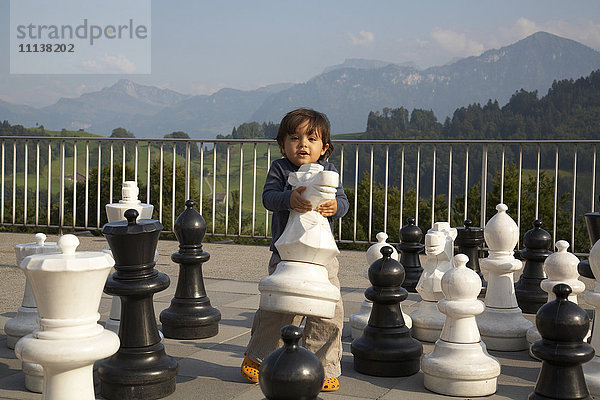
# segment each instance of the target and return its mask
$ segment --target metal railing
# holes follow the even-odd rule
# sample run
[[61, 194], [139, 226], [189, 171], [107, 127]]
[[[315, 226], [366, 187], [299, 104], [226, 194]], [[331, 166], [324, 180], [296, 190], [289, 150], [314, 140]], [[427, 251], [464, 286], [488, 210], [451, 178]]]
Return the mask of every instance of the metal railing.
[[[436, 221], [447, 220], [457, 227], [467, 218], [484, 227], [496, 203], [506, 202], [522, 234], [531, 227], [531, 220], [541, 218], [554, 240], [563, 239], [570, 241], [573, 251], [586, 252], [589, 246], [582, 214], [595, 210], [597, 164], [596, 148], [600, 141], [586, 140], [575, 141], [425, 140], [337, 140], [331, 160], [336, 166], [351, 204], [348, 214], [335, 224], [335, 237], [340, 242], [368, 243], [378, 231], [387, 231], [392, 241], [398, 241], [398, 232], [406, 217], [413, 216], [424, 231]], [[262, 185], [272, 160], [281, 156], [276, 142], [268, 139], [217, 139], [205, 140], [171, 139], [36, 137], [0, 137], [0, 224], [7, 226], [44, 227], [75, 230], [100, 229], [105, 221], [104, 204], [119, 201], [121, 182], [134, 179], [140, 185], [140, 200], [155, 205], [154, 217], [162, 222], [166, 231], [173, 231], [176, 215], [183, 209], [185, 199], [192, 198], [205, 217], [210, 235], [268, 238], [270, 234], [270, 213], [262, 207]]]

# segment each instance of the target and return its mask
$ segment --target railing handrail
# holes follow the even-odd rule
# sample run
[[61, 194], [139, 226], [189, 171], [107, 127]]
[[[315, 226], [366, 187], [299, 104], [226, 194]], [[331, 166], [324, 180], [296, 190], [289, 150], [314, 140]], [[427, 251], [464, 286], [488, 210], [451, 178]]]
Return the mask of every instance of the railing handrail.
[[[333, 139], [334, 143], [351, 144], [532, 144], [600, 144], [600, 139], [596, 140], [592, 139], [578, 139], [530, 140], [522, 139], [516, 140], [494, 139]], [[201, 139], [189, 138], [123, 138], [103, 137], [55, 136], [0, 136], [0, 140], [54, 140], [58, 141], [65, 140], [97, 141], [156, 142], [191, 142], [246, 143], [275, 143], [276, 139], [262, 138], [244, 138], [240, 139], [230, 138], [205, 138]]]

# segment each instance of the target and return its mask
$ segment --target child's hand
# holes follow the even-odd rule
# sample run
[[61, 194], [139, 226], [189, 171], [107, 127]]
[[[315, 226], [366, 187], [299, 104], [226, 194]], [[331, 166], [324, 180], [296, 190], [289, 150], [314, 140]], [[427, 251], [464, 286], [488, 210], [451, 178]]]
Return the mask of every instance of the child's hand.
[[294, 190], [293, 189], [290, 199], [290, 208], [298, 212], [302, 213], [307, 212], [312, 210], [312, 205], [309, 201], [302, 198], [301, 194], [306, 190], [306, 186], [301, 186]]
[[337, 201], [336, 199], [332, 199], [323, 203], [316, 208], [316, 211], [320, 213], [322, 216], [327, 217], [332, 216], [336, 213], [337, 209]]

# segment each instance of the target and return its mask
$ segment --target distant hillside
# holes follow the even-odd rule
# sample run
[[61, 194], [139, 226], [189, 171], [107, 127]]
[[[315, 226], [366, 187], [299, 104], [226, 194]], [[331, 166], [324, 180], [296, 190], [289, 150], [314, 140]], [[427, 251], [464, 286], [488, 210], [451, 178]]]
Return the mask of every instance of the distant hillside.
[[345, 132], [365, 129], [365, 117], [370, 111], [391, 107], [403, 107], [410, 110], [414, 108], [433, 110], [438, 119], [442, 121], [457, 108], [473, 103], [484, 103], [491, 98], [503, 103], [518, 89], [533, 90], [545, 93], [554, 80], [581, 77], [600, 67], [600, 53], [577, 42], [543, 32], [539, 32], [509, 46], [485, 52], [480, 57], [470, 57], [445, 66], [429, 68], [421, 71], [414, 68], [391, 65], [375, 69], [341, 68], [320, 75], [305, 83], [296, 85], [268, 98], [251, 118], [257, 121], [277, 121], [288, 110], [301, 106], [309, 106], [325, 112], [331, 119], [333, 132]]
[[518, 90], [546, 92], [555, 80], [576, 79], [600, 68], [600, 53], [577, 42], [546, 33], [539, 32], [509, 46], [485, 52], [480, 57], [469, 57], [447, 65], [420, 70], [412, 64], [391, 64], [383, 61], [350, 59], [341, 64], [326, 68], [325, 72], [304, 83], [295, 84], [283, 83], [248, 91], [229, 89], [223, 89], [211, 95], [188, 96], [166, 89], [140, 85], [128, 80], [122, 80], [107, 88], [72, 99], [61, 99], [55, 104], [39, 109], [0, 101], [0, 121], [7, 120], [13, 124], [32, 126], [39, 122], [49, 129], [85, 129], [107, 135], [116, 127], [123, 127], [133, 132], [137, 137], [161, 137], [174, 131], [184, 131], [194, 138], [214, 138], [217, 134], [228, 135], [234, 126], [247, 122], [279, 122], [285, 113], [300, 106], [311, 107], [326, 113], [331, 121], [333, 133], [365, 131], [368, 112], [388, 108], [396, 108], [432, 110], [437, 120], [442, 121], [458, 108], [475, 103], [486, 103], [489, 98], [503, 104]]

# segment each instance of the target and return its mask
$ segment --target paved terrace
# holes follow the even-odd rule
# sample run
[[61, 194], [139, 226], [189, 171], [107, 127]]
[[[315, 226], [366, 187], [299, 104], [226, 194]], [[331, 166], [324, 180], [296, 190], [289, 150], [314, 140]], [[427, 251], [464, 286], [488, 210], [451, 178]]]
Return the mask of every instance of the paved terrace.
[[[164, 399], [258, 400], [264, 398], [258, 385], [249, 383], [242, 378], [239, 371], [246, 345], [249, 339], [253, 315], [259, 304], [258, 280], [266, 273], [266, 266], [270, 253], [267, 247], [217, 243], [206, 243], [203, 248], [212, 256], [203, 268], [207, 292], [211, 302], [222, 314], [218, 336], [206, 339], [189, 341], [165, 339], [166, 353], [178, 359], [179, 367], [176, 392]], [[361, 276], [366, 264], [364, 252], [343, 250], [340, 255], [340, 277], [345, 310], [341, 389], [331, 393], [321, 393], [319, 398], [324, 400], [395, 399], [450, 399], [451, 397], [434, 394], [423, 388], [423, 373], [401, 378], [385, 378], [363, 375], [354, 371], [350, 349], [351, 339], [348, 317], [359, 309], [368, 281]], [[24, 275], [15, 265], [14, 245], [33, 241], [33, 234], [0, 233], [0, 399], [41, 399], [41, 395], [29, 392], [25, 388], [19, 361], [7, 346], [3, 329], [6, 321], [16, 315], [16, 311], [21, 304], [24, 286]], [[525, 399], [533, 390], [540, 364], [532, 360], [525, 351], [517, 352], [489, 352], [502, 363], [502, 374], [498, 380], [498, 391], [488, 399]], [[178, 242], [162, 239], [158, 244], [159, 258], [157, 269], [172, 278], [170, 288], [154, 296], [156, 316], [168, 306], [175, 290], [179, 266], [170, 261], [170, 255], [178, 249]], [[104, 238], [81, 232], [79, 250], [97, 251], [108, 247]], [[100, 306], [101, 324], [109, 317], [110, 298], [104, 294]], [[418, 296], [412, 293], [402, 306], [408, 314], [415, 308]], [[424, 344], [424, 353], [432, 352], [433, 344]], [[56, 241], [57, 237], [49, 234], [48, 241]], [[533, 320], [533, 315], [526, 316]]]

